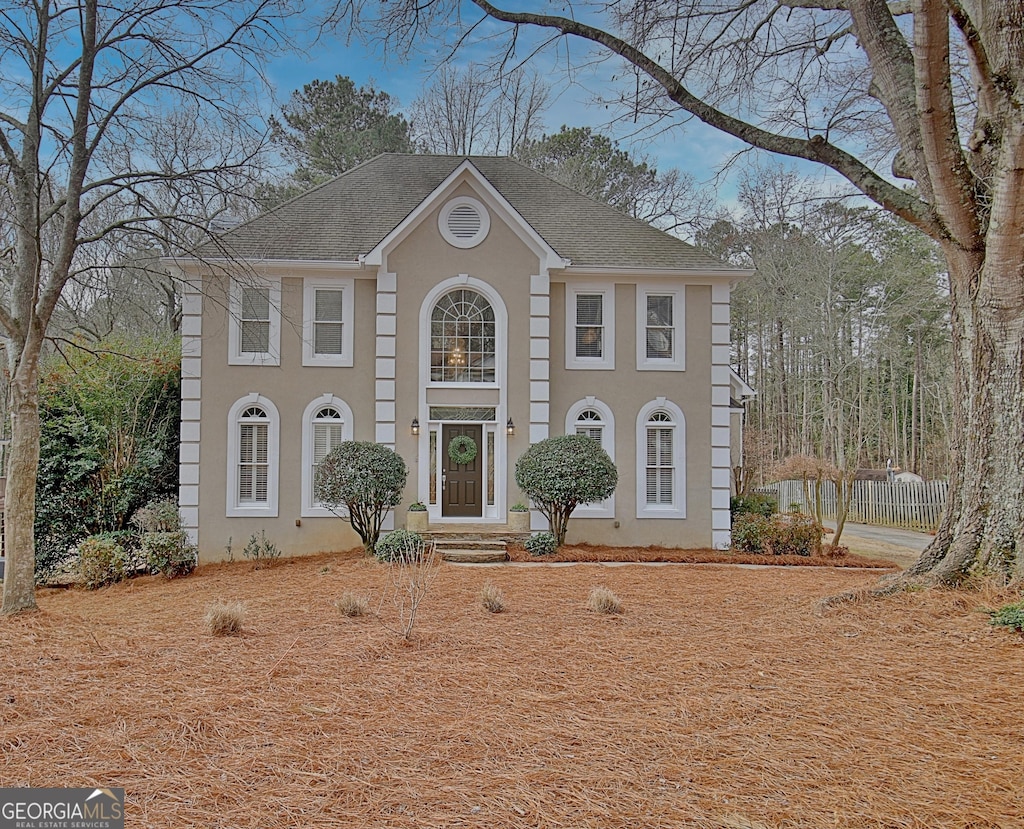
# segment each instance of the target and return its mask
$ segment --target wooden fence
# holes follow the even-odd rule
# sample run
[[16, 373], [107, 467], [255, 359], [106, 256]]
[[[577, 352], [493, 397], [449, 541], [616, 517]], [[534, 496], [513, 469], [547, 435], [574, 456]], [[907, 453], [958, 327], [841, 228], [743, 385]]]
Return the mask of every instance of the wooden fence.
[[[948, 487], [947, 482], [939, 481], [916, 483], [892, 483], [885, 481], [855, 481], [847, 520], [853, 522], [896, 527], [925, 532], [936, 530], [944, 512]], [[802, 481], [783, 481], [760, 490], [777, 498], [779, 510], [784, 512], [797, 507], [804, 513], [811, 513], [816, 499], [814, 482], [809, 483], [811, 505], [807, 504]], [[822, 484], [821, 498], [824, 517], [836, 518], [836, 486], [829, 481]]]

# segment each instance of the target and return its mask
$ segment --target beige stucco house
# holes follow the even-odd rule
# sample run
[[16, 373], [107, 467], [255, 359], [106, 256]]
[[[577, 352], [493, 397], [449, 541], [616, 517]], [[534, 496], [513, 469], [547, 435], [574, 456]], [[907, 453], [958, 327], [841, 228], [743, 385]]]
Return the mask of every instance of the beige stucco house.
[[[619, 486], [609, 500], [576, 510], [568, 541], [701, 547], [729, 544], [731, 377], [729, 362], [729, 285], [746, 274], [673, 237], [589, 199], [508, 158], [385, 154], [231, 231], [175, 265], [189, 286], [184, 300], [180, 502], [183, 521], [199, 545], [201, 560], [217, 560], [262, 530], [284, 551], [297, 555], [358, 545], [352, 529], [318, 505], [312, 485], [315, 464], [343, 439], [374, 441], [393, 447], [410, 467], [408, 484], [391, 526], [405, 524], [405, 506], [418, 500], [428, 506], [431, 526], [504, 525], [509, 507], [524, 498], [515, 485], [514, 461], [533, 442], [568, 432], [585, 432], [601, 442], [619, 468]], [[478, 450], [473, 463], [455, 464], [446, 447], [459, 434], [470, 438]], [[547, 528], [535, 513], [534, 528]]]

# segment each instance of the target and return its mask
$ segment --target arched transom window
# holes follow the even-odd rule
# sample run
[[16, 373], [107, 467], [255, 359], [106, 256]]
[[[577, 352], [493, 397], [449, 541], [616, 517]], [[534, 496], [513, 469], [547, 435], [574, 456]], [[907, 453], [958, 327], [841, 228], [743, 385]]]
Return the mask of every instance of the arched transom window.
[[674, 501], [675, 467], [674, 441], [675, 437], [675, 425], [671, 416], [666, 411], [655, 411], [648, 417], [646, 432], [646, 505], [672, 505]]
[[267, 503], [269, 493], [269, 431], [270, 419], [264, 409], [257, 405], [246, 407], [239, 418], [238, 425], [238, 477], [237, 500], [240, 505]]
[[437, 382], [495, 382], [495, 343], [496, 329], [494, 312], [486, 298], [478, 292], [468, 289], [456, 289], [443, 295], [434, 306], [431, 316], [431, 380]]
[[586, 435], [595, 440], [599, 445], [603, 444], [604, 419], [600, 413], [595, 409], [585, 409], [579, 413], [576, 419], [576, 433]]

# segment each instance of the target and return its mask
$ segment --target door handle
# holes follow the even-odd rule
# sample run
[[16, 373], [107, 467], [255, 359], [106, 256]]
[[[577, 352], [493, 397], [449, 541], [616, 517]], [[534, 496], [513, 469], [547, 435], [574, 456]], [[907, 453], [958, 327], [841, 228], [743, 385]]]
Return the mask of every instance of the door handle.
[[446, 474], [442, 474], [442, 488], [446, 488]]

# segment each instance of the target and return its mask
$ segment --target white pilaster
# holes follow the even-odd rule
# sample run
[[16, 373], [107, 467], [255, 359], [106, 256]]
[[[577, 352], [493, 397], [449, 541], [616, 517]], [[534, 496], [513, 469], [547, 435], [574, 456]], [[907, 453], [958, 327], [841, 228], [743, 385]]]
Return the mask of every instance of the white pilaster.
[[395, 273], [381, 272], [377, 276], [375, 360], [376, 373], [375, 380], [375, 441], [390, 448], [395, 449], [396, 431], [395, 380], [396, 374], [397, 292], [397, 277]]
[[550, 400], [550, 367], [549, 363], [550, 347], [550, 281], [549, 276], [546, 271], [538, 275], [532, 275], [530, 279], [530, 410], [529, 434], [531, 445], [550, 436], [550, 417], [548, 401]]
[[729, 509], [731, 472], [729, 411], [730, 311], [730, 287], [726, 284], [712, 286], [712, 349], [712, 388], [711, 469], [712, 543], [716, 549], [727, 549], [731, 544], [730, 517]]
[[198, 545], [199, 537], [200, 454], [200, 433], [202, 370], [202, 320], [203, 298], [200, 286], [186, 280], [182, 301], [181, 346], [182, 350], [180, 447], [179, 452], [179, 511], [183, 528], [192, 542]]

